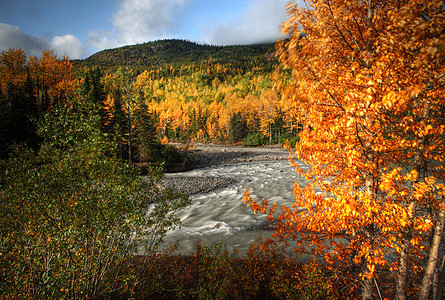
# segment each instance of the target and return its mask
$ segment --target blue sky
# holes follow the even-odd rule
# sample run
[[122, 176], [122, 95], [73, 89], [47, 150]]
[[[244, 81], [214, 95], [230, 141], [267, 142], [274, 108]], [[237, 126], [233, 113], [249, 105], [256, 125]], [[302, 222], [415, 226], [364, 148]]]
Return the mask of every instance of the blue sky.
[[286, 5], [289, 0], [39, 0], [0, 0], [0, 51], [21, 47], [30, 56], [39, 56], [44, 49], [54, 49], [59, 56], [66, 55], [72, 58], [84, 58], [100, 50], [161, 39], [172, 38], [184, 39], [202, 43], [221, 45], [244, 44], [276, 41], [281, 37], [280, 25], [286, 18]]

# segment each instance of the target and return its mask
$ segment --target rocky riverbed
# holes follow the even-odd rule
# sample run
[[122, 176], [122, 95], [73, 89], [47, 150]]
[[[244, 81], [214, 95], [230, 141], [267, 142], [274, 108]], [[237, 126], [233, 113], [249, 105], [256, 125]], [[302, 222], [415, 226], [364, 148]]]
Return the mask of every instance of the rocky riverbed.
[[[256, 147], [228, 146], [205, 144], [194, 144], [192, 149], [189, 149], [186, 161], [182, 164], [168, 171], [172, 172], [185, 171], [195, 169], [227, 164], [242, 163], [258, 161], [271, 161], [288, 159], [288, 152], [279, 145]], [[206, 193], [216, 189], [224, 188], [231, 184], [237, 182], [231, 178], [217, 177], [189, 177], [169, 175], [169, 177], [163, 180], [163, 186], [168, 187], [175, 188], [187, 194]], [[180, 147], [182, 145], [175, 145]]]
[[266, 146], [260, 147], [225, 146], [205, 144], [195, 144], [192, 150], [190, 150], [188, 160], [189, 165], [193, 168], [200, 168], [218, 165], [257, 161], [268, 161], [286, 159], [288, 158], [288, 152], [279, 145]]
[[164, 178], [162, 182], [163, 186], [175, 189], [189, 195], [199, 193], [207, 193], [219, 188], [223, 188], [227, 186], [236, 182], [235, 180], [228, 178], [208, 176], [209, 177], [172, 177]]

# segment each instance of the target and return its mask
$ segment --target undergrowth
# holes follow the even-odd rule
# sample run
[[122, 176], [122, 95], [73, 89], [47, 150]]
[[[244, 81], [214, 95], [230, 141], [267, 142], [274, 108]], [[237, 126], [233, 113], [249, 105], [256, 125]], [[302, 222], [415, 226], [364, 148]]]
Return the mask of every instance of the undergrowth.
[[[198, 243], [196, 252], [187, 256], [169, 253], [153, 255], [149, 258], [150, 262], [145, 270], [142, 270], [142, 275], [138, 284], [131, 295], [125, 295], [124, 298], [133, 297], [137, 299], [349, 299], [345, 294], [340, 295], [339, 292], [344, 284], [338, 275], [315, 262], [298, 263], [279, 250], [266, 253], [253, 246], [247, 255], [241, 256], [231, 255], [223, 243], [219, 243], [211, 245], [202, 245]], [[135, 262], [135, 271], [138, 265], [137, 261], [144, 258], [138, 257]]]

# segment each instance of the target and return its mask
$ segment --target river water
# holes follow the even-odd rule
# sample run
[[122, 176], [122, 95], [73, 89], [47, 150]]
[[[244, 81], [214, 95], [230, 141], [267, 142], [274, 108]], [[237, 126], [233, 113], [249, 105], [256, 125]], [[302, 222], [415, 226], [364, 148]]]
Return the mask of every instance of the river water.
[[294, 197], [292, 193], [294, 181], [298, 181], [301, 185], [305, 184], [304, 179], [300, 178], [287, 160], [277, 161], [242, 163], [205, 168], [181, 173], [166, 174], [166, 177], [174, 176], [199, 177], [211, 176], [232, 178], [237, 182], [225, 188], [202, 194], [191, 195], [192, 205], [181, 211], [179, 215], [182, 221], [182, 227], [168, 233], [164, 241], [166, 245], [178, 242], [179, 246], [178, 252], [182, 254], [190, 254], [196, 250], [196, 244], [199, 239], [203, 245], [223, 241], [229, 250], [235, 249], [244, 254], [252, 242], [257, 242], [261, 233], [263, 237], [271, 235], [270, 231], [261, 232], [257, 230], [252, 230], [264, 221], [267, 216], [260, 214], [254, 214], [242, 201], [244, 191], [248, 188], [253, 199], [258, 200], [266, 198], [269, 203], [275, 202], [279, 205], [284, 204], [290, 204], [294, 202]]

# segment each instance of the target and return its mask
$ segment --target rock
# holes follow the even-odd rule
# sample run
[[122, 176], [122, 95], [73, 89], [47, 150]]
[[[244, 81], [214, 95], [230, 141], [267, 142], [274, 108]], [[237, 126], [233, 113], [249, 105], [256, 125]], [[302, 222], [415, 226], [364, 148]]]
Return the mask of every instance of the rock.
[[[246, 163], [260, 161], [267, 161], [282, 160], [287, 151], [278, 146], [260, 147], [250, 147], [226, 146], [207, 144], [201, 144], [195, 143], [193, 149], [189, 151], [187, 159], [182, 163], [168, 170], [169, 173], [180, 172], [194, 169], [234, 163]], [[187, 194], [206, 193], [216, 189], [223, 188], [237, 181], [230, 178], [214, 177], [170, 177], [164, 179], [162, 185], [166, 187], [177, 189]], [[184, 148], [177, 144], [178, 148]]]
[[272, 221], [264, 221], [257, 225], [253, 225], [247, 228], [247, 230], [252, 231], [274, 231], [276, 230], [277, 222], [276, 220]]

